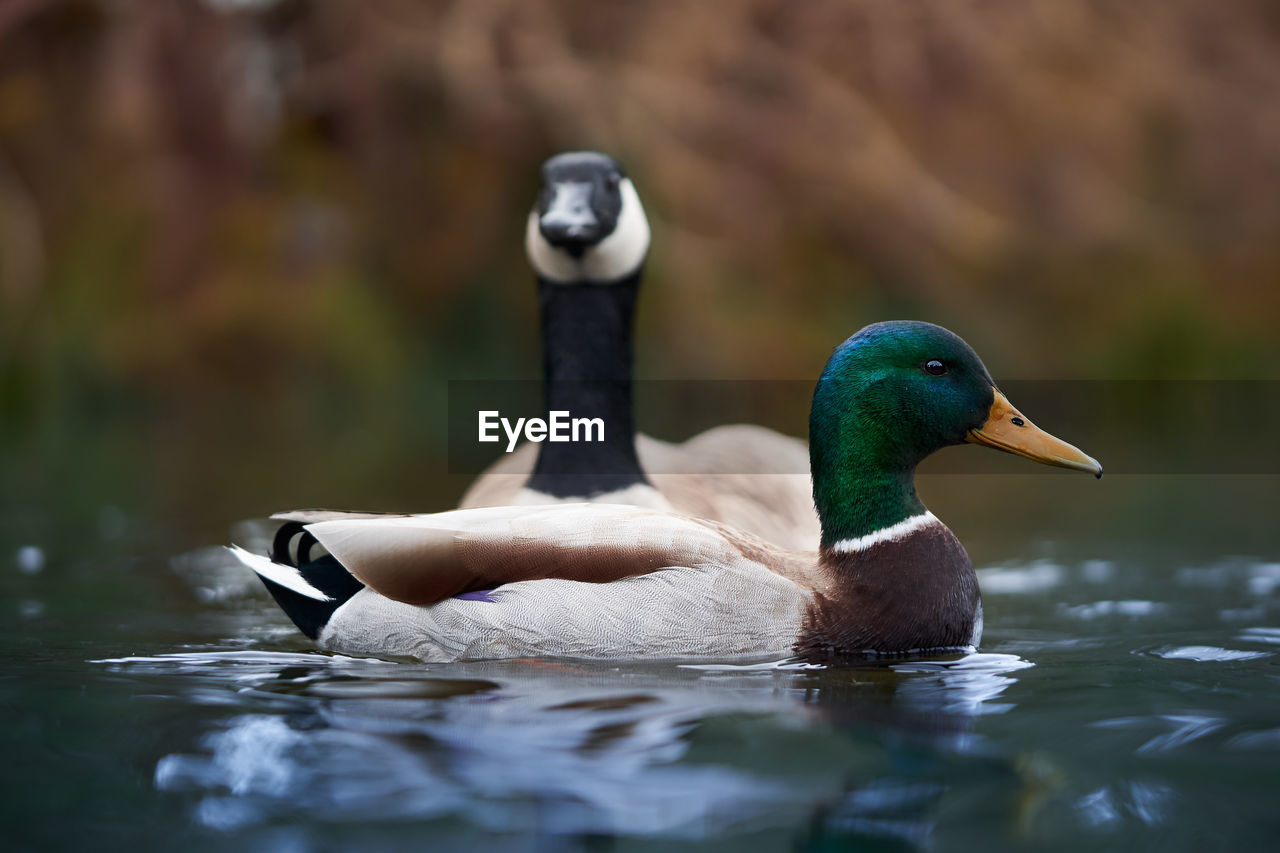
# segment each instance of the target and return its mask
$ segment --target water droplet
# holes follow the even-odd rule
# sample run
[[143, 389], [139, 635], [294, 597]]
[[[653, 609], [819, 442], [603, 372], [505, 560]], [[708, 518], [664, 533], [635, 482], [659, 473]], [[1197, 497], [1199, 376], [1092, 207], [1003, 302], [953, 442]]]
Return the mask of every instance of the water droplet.
[[44, 552], [40, 547], [33, 545], [19, 547], [15, 555], [15, 561], [20, 571], [25, 574], [36, 574], [43, 570], [46, 561]]
[[983, 592], [993, 594], [1023, 594], [1041, 592], [1059, 586], [1064, 580], [1064, 571], [1062, 567], [1049, 561], [1040, 560], [1027, 566], [985, 568], [978, 572], [979, 582]]
[[1116, 568], [1115, 563], [1108, 560], [1095, 559], [1088, 560], [1081, 564], [1081, 572], [1084, 580], [1090, 583], [1108, 583], [1114, 579]]

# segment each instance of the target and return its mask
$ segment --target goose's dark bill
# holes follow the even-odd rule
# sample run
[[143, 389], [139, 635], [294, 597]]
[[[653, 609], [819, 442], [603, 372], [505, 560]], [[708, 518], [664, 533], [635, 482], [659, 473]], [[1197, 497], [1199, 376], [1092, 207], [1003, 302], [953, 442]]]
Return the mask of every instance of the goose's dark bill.
[[576, 257], [580, 257], [586, 248], [597, 243], [616, 227], [621, 204], [617, 173], [607, 176], [599, 188], [596, 181], [559, 181], [548, 186], [539, 199], [539, 231], [551, 245], [564, 250]]
[[1053, 466], [1085, 471], [1101, 478], [1104, 470], [1099, 462], [1074, 446], [1038, 428], [1015, 408], [999, 390], [994, 390], [994, 398], [987, 421], [980, 427], [969, 431], [965, 441], [990, 447]]

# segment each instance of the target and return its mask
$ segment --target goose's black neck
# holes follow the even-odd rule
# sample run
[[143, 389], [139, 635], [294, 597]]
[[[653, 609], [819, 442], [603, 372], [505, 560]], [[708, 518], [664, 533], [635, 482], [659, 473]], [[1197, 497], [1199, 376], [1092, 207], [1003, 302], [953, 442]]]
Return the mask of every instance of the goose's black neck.
[[635, 452], [632, 401], [632, 330], [634, 310], [642, 268], [614, 283], [559, 283], [538, 278], [544, 352], [544, 417], [550, 421], [552, 412], [567, 412], [569, 418], [602, 419], [604, 426], [604, 441], [542, 442], [534, 471], [526, 486], [558, 498], [586, 497], [647, 482]]

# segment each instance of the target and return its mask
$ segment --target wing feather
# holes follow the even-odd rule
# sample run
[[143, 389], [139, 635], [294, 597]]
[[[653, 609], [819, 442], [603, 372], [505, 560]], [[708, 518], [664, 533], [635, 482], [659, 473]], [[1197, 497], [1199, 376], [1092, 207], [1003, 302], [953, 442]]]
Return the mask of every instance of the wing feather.
[[548, 506], [479, 508], [427, 515], [324, 520], [307, 525], [307, 530], [359, 580], [386, 597], [409, 604], [431, 604], [471, 590], [486, 589], [518, 581], [551, 578], [604, 583], [673, 566], [717, 564], [744, 559], [744, 552], [723, 529], [675, 514], [609, 504], [564, 504]]
[[284, 521], [292, 521], [306, 524], [323, 521], [336, 520], [369, 519], [392, 517], [402, 517], [407, 514], [397, 513], [363, 512], [320, 509], [299, 509], [274, 513], [269, 517], [273, 520]]

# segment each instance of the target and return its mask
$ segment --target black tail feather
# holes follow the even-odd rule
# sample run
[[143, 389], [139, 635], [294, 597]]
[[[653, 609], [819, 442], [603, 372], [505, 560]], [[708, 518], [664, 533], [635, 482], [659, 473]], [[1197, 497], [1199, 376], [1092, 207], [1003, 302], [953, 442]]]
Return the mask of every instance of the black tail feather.
[[[295, 567], [299, 567], [310, 561], [310, 552], [313, 545], [317, 543], [316, 537], [306, 530], [303, 523], [296, 521], [288, 521], [281, 525], [274, 537], [270, 552], [270, 559], [274, 562]], [[299, 536], [296, 551], [292, 554], [289, 547], [295, 536]]]
[[[306, 581], [330, 597], [330, 601], [319, 601], [282, 586], [266, 578], [259, 576], [267, 589], [284, 612], [305, 635], [314, 640], [338, 608], [363, 588], [363, 584], [348, 572], [332, 555], [326, 554], [314, 560], [310, 560], [310, 551], [317, 540], [298, 522], [290, 521], [282, 525], [274, 537], [270, 553], [271, 561], [297, 568]], [[290, 553], [290, 542], [300, 534], [295, 556]]]

